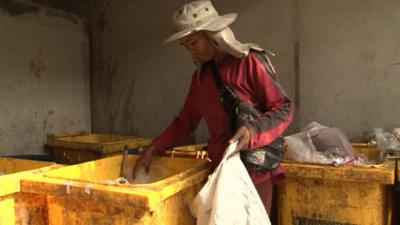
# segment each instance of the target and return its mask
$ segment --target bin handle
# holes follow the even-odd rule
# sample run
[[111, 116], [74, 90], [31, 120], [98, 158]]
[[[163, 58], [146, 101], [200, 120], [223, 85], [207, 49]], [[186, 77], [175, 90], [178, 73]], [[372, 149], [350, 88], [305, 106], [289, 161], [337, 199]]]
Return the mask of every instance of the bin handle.
[[125, 174], [124, 175], [125, 168], [127, 163], [128, 151], [129, 150], [127, 145], [125, 145], [124, 148], [122, 160], [121, 164], [120, 173], [120, 177], [126, 177], [124, 176]]

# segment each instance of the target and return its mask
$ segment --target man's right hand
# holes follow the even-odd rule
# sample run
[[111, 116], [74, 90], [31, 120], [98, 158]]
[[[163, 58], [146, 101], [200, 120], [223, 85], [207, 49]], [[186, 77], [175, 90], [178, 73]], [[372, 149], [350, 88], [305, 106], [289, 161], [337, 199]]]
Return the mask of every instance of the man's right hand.
[[136, 176], [142, 166], [146, 167], [145, 168], [146, 173], [148, 173], [150, 170], [151, 163], [154, 152], [155, 154], [155, 149], [153, 145], [151, 145], [142, 151], [141, 152], [139, 158], [133, 168], [132, 175], [132, 179], [135, 179]]

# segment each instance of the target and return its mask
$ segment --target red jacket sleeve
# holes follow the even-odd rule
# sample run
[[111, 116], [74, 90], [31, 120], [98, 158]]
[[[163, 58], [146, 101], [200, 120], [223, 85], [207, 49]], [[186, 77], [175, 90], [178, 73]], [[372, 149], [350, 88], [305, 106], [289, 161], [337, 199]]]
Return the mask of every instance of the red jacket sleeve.
[[194, 74], [192, 79], [188, 94], [183, 107], [179, 114], [172, 123], [161, 135], [154, 139], [153, 144], [155, 148], [158, 152], [162, 152], [166, 149], [175, 146], [179, 144], [188, 138], [194, 131], [197, 127], [202, 117], [198, 112], [196, 108], [195, 102], [196, 90], [196, 81], [195, 77], [198, 75]]
[[255, 94], [257, 102], [257, 107], [262, 113], [261, 117], [246, 124], [250, 131], [251, 137], [250, 149], [255, 149], [273, 142], [277, 138], [285, 131], [292, 121], [294, 116], [294, 108], [290, 100], [281, 86], [276, 77], [273, 70], [270, 68], [272, 67], [260, 53], [250, 53], [248, 59], [247, 64], [248, 71], [247, 71], [250, 84]]

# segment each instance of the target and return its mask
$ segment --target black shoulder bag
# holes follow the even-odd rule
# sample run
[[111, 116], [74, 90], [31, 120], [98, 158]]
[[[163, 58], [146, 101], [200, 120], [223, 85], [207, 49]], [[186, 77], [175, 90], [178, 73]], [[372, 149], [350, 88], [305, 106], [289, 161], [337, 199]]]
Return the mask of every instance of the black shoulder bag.
[[[230, 128], [233, 133], [241, 126], [247, 122], [258, 118], [263, 114], [253, 107], [240, 100], [232, 88], [224, 83], [221, 79], [216, 65], [214, 61], [206, 63], [210, 66], [214, 80], [218, 89], [220, 98], [225, 110], [228, 114], [230, 124]], [[277, 139], [268, 145], [261, 147], [262, 148], [246, 151], [241, 151], [240, 154], [241, 160], [248, 169], [260, 172], [271, 171], [277, 168], [280, 164], [284, 157], [283, 140], [282, 136], [277, 138]]]

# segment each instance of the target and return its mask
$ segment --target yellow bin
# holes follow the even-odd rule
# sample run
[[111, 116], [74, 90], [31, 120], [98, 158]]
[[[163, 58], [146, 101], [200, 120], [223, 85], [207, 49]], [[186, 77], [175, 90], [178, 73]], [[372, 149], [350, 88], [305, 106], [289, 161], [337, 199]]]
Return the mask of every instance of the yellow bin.
[[397, 182], [399, 182], [400, 184], [400, 164], [398, 159], [396, 159], [397, 173]]
[[143, 147], [148, 145], [151, 143], [151, 139], [132, 136], [128, 136], [104, 134], [84, 134], [80, 135], [72, 135], [60, 136], [48, 135], [47, 145], [56, 159], [58, 163], [65, 164], [75, 164], [85, 162], [119, 154], [124, 150], [125, 146], [130, 149]]
[[[195, 225], [195, 219], [191, 216], [187, 206], [193, 199], [207, 179], [210, 169], [208, 161], [195, 159], [159, 157], [154, 158], [149, 176], [142, 177], [140, 182], [136, 184], [118, 184], [111, 182], [119, 177], [122, 156], [115, 156], [63, 168], [46, 173], [43, 178], [37, 177], [22, 180], [22, 190], [28, 192], [47, 195], [48, 205], [49, 225], [131, 225], [135, 224], [158, 225]], [[128, 156], [128, 163], [131, 164], [137, 160], [137, 156]]]
[[[282, 164], [287, 171], [286, 178], [279, 188], [278, 193], [278, 219], [280, 225], [318, 224], [353, 225], [387, 225], [391, 224], [393, 185], [395, 181], [395, 162], [388, 160], [383, 164], [374, 166], [357, 166], [347, 165], [336, 167], [327, 165], [309, 164], [290, 162], [286, 162]], [[355, 148], [354, 151], [363, 153], [370, 159], [378, 157], [379, 151], [374, 149], [364, 148]]]
[[395, 189], [396, 189], [395, 197], [393, 198], [394, 204], [393, 217], [394, 215], [393, 223], [395, 224], [399, 224], [400, 222], [400, 164], [399, 166], [400, 161], [399, 159], [395, 159], [397, 173]]
[[50, 163], [30, 160], [6, 158], [0, 158], [0, 173], [1, 171], [0, 180], [0, 225], [12, 225], [16, 224], [21, 225], [47, 225], [46, 199], [45, 195], [22, 193], [20, 191], [20, 180], [23, 178], [33, 176], [61, 166]]
[[182, 146], [175, 147], [171, 149], [167, 149], [165, 153], [167, 156], [174, 157], [184, 157], [200, 159], [208, 159], [208, 154], [206, 150], [207, 148], [207, 144], [198, 144], [194, 145], [190, 145]]

